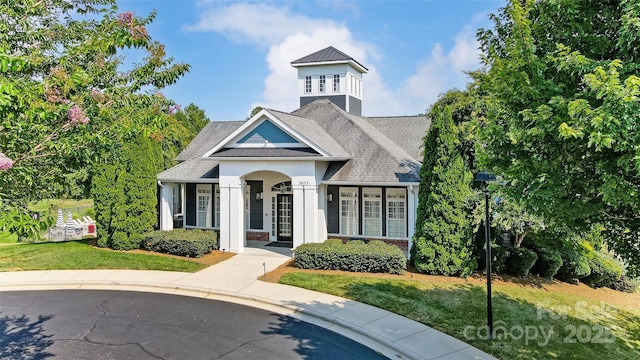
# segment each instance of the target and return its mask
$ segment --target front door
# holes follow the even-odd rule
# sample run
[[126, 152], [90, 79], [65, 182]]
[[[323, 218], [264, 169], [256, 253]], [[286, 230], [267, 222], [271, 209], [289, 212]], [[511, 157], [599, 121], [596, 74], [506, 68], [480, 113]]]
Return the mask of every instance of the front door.
[[283, 241], [292, 242], [293, 222], [293, 194], [277, 194], [277, 241]]

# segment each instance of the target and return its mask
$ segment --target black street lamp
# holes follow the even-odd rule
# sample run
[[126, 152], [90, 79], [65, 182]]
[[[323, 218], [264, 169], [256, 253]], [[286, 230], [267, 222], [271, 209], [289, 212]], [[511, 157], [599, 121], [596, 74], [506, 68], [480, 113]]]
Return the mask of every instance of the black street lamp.
[[489, 181], [495, 181], [496, 177], [492, 174], [487, 172], [480, 172], [475, 176], [475, 181], [479, 181], [484, 183], [483, 191], [485, 195], [485, 240], [487, 283], [487, 314], [488, 334], [488, 338], [492, 340], [493, 334], [493, 326], [492, 303], [491, 278], [492, 274], [492, 267], [491, 263], [492, 257], [491, 252], [490, 229], [489, 206], [489, 192], [487, 186]]

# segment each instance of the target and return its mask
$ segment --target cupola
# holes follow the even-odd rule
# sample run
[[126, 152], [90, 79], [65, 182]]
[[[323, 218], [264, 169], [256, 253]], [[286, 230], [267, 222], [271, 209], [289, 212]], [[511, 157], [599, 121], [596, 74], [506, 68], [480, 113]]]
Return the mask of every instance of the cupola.
[[318, 99], [327, 99], [345, 111], [355, 115], [362, 116], [362, 79], [368, 69], [348, 55], [331, 46], [294, 61], [290, 64], [298, 70], [298, 88], [300, 103], [300, 108]]

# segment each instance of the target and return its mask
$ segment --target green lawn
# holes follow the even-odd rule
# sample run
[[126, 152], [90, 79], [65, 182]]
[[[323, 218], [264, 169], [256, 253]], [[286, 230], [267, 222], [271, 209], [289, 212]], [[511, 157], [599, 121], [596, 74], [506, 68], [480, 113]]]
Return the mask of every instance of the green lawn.
[[17, 243], [17, 235], [9, 233], [10, 232], [0, 231], [0, 245], [5, 244], [12, 244]]
[[543, 290], [531, 286], [493, 285], [494, 327], [497, 339], [492, 341], [486, 340], [486, 296], [485, 287], [472, 284], [406, 280], [292, 272], [283, 275], [280, 279], [282, 283], [344, 297], [385, 309], [420, 322], [464, 341], [501, 359], [638, 359], [640, 352], [640, 310], [611, 306], [587, 298]]
[[68, 211], [71, 211], [74, 216], [85, 216], [87, 209], [92, 208], [94, 204], [92, 199], [71, 200], [65, 199], [45, 199], [33, 204], [28, 206], [29, 210], [36, 212], [44, 212], [49, 211], [53, 206], [57, 209], [60, 208], [64, 210], [64, 215], [66, 216]]
[[159, 270], [193, 272], [203, 269], [208, 266], [191, 261], [154, 255], [109, 251], [94, 248], [86, 243], [88, 241], [69, 241], [71, 242], [23, 244], [11, 246], [0, 246], [0, 271], [38, 270], [61, 269], [122, 269], [145, 270]]

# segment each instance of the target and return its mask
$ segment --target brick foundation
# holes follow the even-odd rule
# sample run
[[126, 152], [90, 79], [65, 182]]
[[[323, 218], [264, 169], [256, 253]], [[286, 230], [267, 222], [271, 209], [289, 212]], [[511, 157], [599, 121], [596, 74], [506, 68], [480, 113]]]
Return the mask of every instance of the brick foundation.
[[246, 231], [246, 240], [248, 240], [269, 241], [269, 232], [250, 231]]

